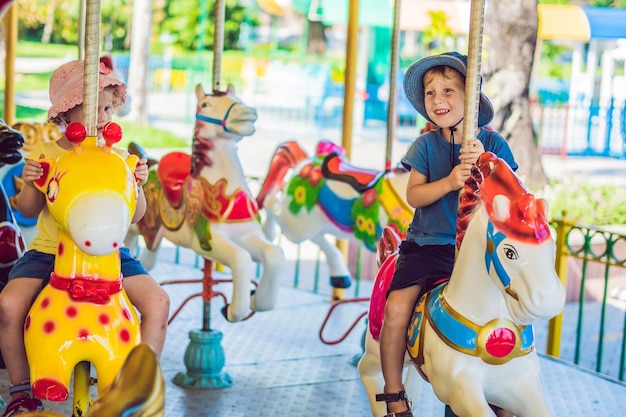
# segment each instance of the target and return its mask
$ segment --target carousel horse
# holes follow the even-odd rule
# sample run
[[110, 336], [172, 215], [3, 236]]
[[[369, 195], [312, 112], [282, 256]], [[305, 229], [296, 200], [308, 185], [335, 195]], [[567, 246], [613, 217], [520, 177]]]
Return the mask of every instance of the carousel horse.
[[55, 159], [45, 158], [39, 160], [44, 172], [41, 178], [32, 184], [45, 195], [48, 210], [58, 225], [58, 248], [49, 282], [41, 291], [31, 307], [24, 326], [26, 351], [30, 367], [33, 394], [41, 400], [64, 401], [68, 399], [70, 379], [75, 366], [80, 362], [90, 362], [96, 369], [100, 394], [110, 386], [131, 350], [140, 343], [139, 322], [136, 312], [123, 289], [119, 251], [136, 208], [137, 189], [134, 173], [138, 158], [133, 155], [124, 159], [110, 148], [121, 139], [121, 129], [111, 122], [102, 129], [106, 145], [97, 147], [97, 137], [86, 137], [86, 130], [81, 124], [73, 123], [67, 127], [66, 135], [74, 147]]
[[[191, 155], [175, 152], [165, 155], [150, 172], [148, 182], [143, 186], [148, 205], [145, 217], [136, 225], [147, 244], [140, 260], [149, 268], [154, 265], [158, 248], [163, 236], [178, 246], [190, 248], [203, 257], [230, 267], [233, 282], [232, 299], [222, 311], [229, 322], [243, 320], [252, 311], [272, 310], [276, 302], [279, 282], [285, 261], [282, 249], [268, 241], [261, 226], [258, 207], [249, 189], [237, 152], [237, 144], [244, 136], [251, 136], [255, 132], [256, 110], [241, 103], [234, 95], [234, 90], [230, 85], [227, 92], [206, 93], [200, 84], [195, 89], [198, 101], [195, 130]], [[256, 272], [255, 261], [262, 263], [262, 274], [256, 290], [251, 292], [251, 284]], [[132, 248], [138, 232], [132, 228], [127, 239], [128, 246]]]
[[[108, 390], [89, 407], [84, 417], [164, 417], [165, 385], [158, 359], [154, 351], [148, 345], [141, 343], [130, 352], [116, 378]], [[62, 417], [62, 415], [51, 411], [43, 411], [24, 414], [24, 417]]]
[[[12, 210], [5, 190], [0, 182], [0, 292], [7, 283], [8, 274], [11, 268], [17, 261], [25, 251], [26, 246], [15, 216]], [[22, 156], [20, 150], [24, 142], [22, 134], [18, 131], [8, 126], [0, 118], [0, 166], [16, 164], [22, 160]]]
[[[348, 288], [351, 284], [350, 273], [340, 250], [326, 238], [326, 234], [333, 235], [339, 239], [353, 241], [373, 252], [384, 227], [388, 225], [403, 235], [412, 218], [413, 210], [404, 199], [408, 173], [403, 167], [383, 171], [358, 168], [349, 164], [342, 147], [328, 141], [319, 142], [315, 156], [309, 157], [296, 142], [290, 141], [279, 145], [272, 158], [268, 172], [257, 197], [257, 204], [267, 212], [267, 220], [264, 226], [267, 235], [273, 239], [277, 224], [285, 236], [295, 244], [308, 240], [317, 244], [325, 255], [329, 266], [331, 285], [335, 288]], [[294, 171], [287, 179], [288, 170]]]
[[[432, 386], [437, 397], [449, 406], [460, 417], [495, 417], [490, 404], [508, 410], [518, 417], [552, 417], [540, 384], [539, 363], [534, 341], [533, 322], [550, 319], [561, 312], [565, 301], [565, 290], [554, 269], [555, 243], [550, 234], [546, 202], [529, 194], [519, 179], [505, 162], [488, 151], [481, 155], [465, 185], [464, 193], [460, 201], [457, 222], [457, 243], [458, 253], [450, 279], [424, 294], [417, 303], [407, 333], [407, 351], [415, 367]], [[379, 351], [377, 342], [383, 318], [385, 295], [395, 268], [395, 257], [388, 257], [380, 268], [370, 303], [369, 330], [366, 336], [366, 350], [359, 365], [359, 371], [371, 401], [373, 413], [379, 413], [372, 402], [375, 394], [382, 392]]]

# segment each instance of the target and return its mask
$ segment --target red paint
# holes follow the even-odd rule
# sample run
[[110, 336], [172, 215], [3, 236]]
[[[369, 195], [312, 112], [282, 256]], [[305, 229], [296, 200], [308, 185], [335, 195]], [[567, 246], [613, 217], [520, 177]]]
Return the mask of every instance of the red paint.
[[88, 330], [86, 329], [79, 329], [78, 334], [78, 339], [81, 340], [86, 340], [89, 338], [90, 334]]
[[66, 310], [66, 315], [70, 318], [75, 318], [77, 315], [77, 309], [73, 306], [69, 306]]
[[55, 325], [54, 322], [50, 321], [48, 321], [44, 323], [43, 328], [44, 333], [49, 334], [53, 333], [55, 329]]
[[103, 313], [99, 315], [98, 320], [101, 325], [106, 325], [110, 323], [110, 318], [108, 314], [104, 313]]
[[494, 357], [500, 358], [505, 357], [511, 353], [515, 346], [516, 338], [515, 333], [511, 329], [505, 328], [497, 328], [489, 336], [486, 342], [486, 346], [485, 347], [487, 352]]
[[123, 341], [121, 342], [128, 343], [130, 340], [130, 334], [128, 330], [129, 329], [124, 329], [120, 331], [120, 339]]
[[46, 297], [42, 300], [41, 305], [41, 309], [43, 310], [47, 308], [50, 304], [50, 299], [47, 297]]

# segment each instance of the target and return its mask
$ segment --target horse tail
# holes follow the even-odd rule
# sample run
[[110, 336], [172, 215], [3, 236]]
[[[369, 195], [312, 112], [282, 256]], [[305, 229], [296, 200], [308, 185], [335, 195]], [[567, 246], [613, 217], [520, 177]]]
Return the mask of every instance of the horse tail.
[[256, 199], [259, 209], [263, 208], [268, 195], [276, 193], [282, 186], [285, 177], [288, 170], [293, 168], [300, 162], [308, 157], [305, 151], [294, 141], [289, 141], [280, 144], [275, 151], [270, 163], [270, 167]]

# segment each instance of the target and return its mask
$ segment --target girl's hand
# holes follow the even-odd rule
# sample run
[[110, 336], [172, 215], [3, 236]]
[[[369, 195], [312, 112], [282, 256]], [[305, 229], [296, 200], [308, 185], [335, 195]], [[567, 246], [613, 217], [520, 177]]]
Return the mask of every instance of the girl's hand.
[[484, 153], [484, 147], [481, 141], [477, 139], [469, 139], [465, 147], [462, 148], [459, 158], [462, 163], [467, 163], [471, 165], [475, 164], [481, 154]]
[[137, 184], [140, 188], [141, 187], [147, 182], [148, 176], [148, 170], [147, 159], [145, 158], [141, 158], [138, 162], [136, 167], [135, 170], [135, 177], [137, 180]]
[[[26, 159], [22, 174], [22, 179], [28, 184], [32, 186], [32, 182], [37, 180], [41, 178], [44, 172], [44, 171], [40, 163], [36, 160], [30, 159]], [[40, 159], [45, 157], [45, 155], [40, 155]]]

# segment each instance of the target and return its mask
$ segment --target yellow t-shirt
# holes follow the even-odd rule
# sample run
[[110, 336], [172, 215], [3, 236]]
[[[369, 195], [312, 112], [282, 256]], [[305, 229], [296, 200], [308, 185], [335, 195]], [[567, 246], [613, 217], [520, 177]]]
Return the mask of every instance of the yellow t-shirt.
[[[28, 249], [33, 249], [43, 253], [55, 255], [57, 251], [58, 233], [58, 226], [45, 204], [42, 210], [38, 217], [37, 226], [38, 232], [31, 243]], [[57, 159], [66, 150], [60, 146], [56, 142], [42, 142], [37, 144], [25, 159], [31, 159], [38, 160], [42, 154], [47, 158]], [[127, 151], [116, 147], [112, 149], [123, 158], [127, 158], [129, 155]]]

